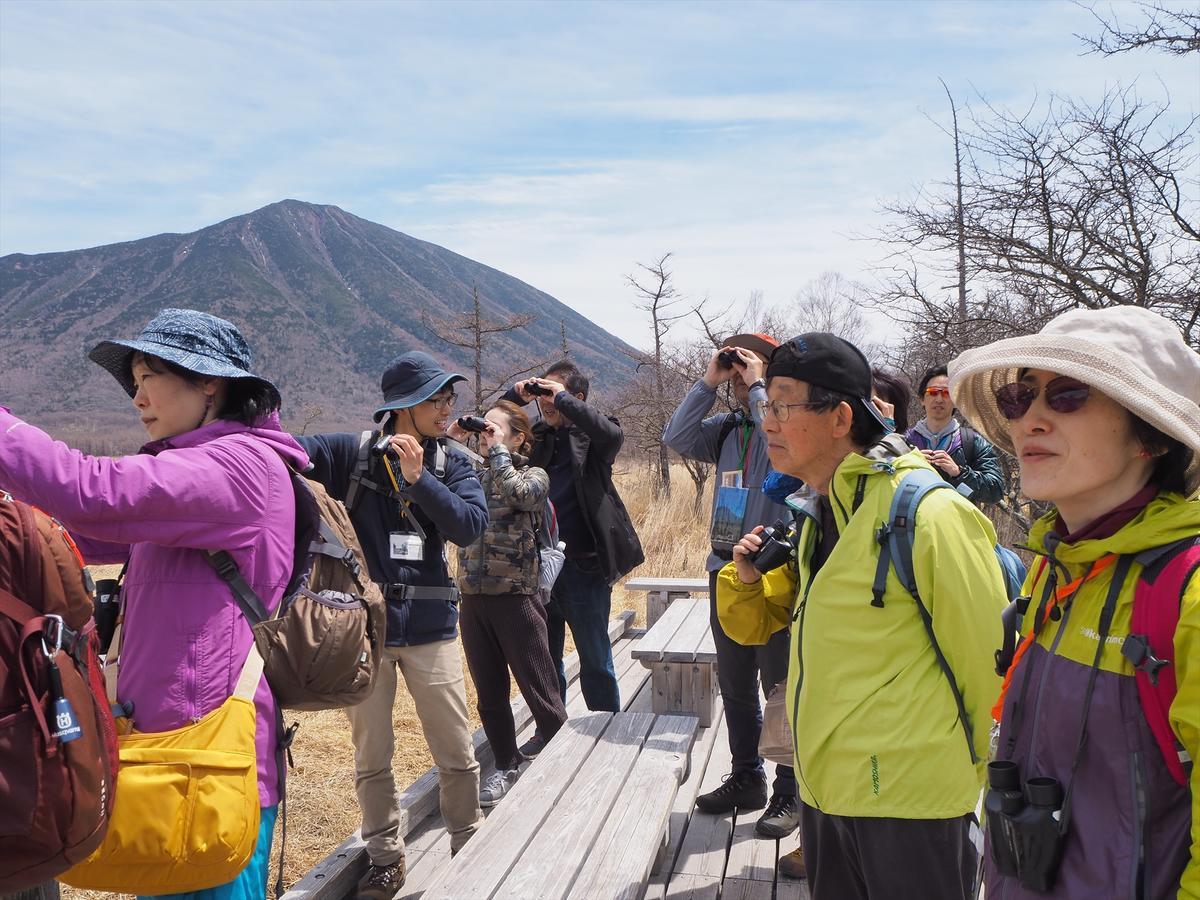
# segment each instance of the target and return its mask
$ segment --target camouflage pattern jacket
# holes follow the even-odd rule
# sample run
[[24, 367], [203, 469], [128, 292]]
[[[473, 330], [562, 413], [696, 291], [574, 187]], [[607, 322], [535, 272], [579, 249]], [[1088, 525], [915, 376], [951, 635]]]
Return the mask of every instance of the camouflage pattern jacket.
[[479, 540], [458, 550], [459, 587], [463, 594], [536, 594], [538, 585], [538, 559], [535, 529], [549, 491], [549, 477], [544, 469], [528, 465], [524, 457], [514, 456], [501, 446], [493, 446], [489, 452], [488, 467], [479, 475], [488, 503], [489, 523]]

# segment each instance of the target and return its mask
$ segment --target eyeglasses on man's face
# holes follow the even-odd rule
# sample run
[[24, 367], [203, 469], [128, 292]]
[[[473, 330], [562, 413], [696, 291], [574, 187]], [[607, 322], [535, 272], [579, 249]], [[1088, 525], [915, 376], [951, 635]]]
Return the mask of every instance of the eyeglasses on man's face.
[[807, 401], [803, 402], [787, 403], [780, 401], [767, 401], [759, 400], [756, 405], [761, 418], [765, 419], [769, 411], [779, 423], [787, 422], [791, 415], [790, 410], [794, 408], [819, 409], [826, 408], [827, 404], [822, 402]]
[[455, 405], [457, 401], [457, 396], [454, 392], [447, 394], [429, 398], [423, 402], [430, 404], [435, 407], [441, 409], [452, 409]]
[[927, 397], [944, 397], [949, 398], [950, 392], [948, 388], [944, 387], [934, 387], [932, 386], [925, 389], [924, 394]]

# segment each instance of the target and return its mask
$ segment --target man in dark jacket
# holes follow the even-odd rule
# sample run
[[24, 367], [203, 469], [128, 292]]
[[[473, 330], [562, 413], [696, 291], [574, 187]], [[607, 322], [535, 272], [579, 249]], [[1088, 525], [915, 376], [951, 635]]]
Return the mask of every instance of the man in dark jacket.
[[[456, 400], [452, 386], [464, 376], [447, 373], [428, 355], [414, 350], [391, 362], [381, 379], [385, 403], [373, 414], [382, 431], [359, 434], [329, 434], [298, 438], [313, 461], [312, 473], [334, 498], [345, 501], [371, 573], [387, 600], [386, 652], [371, 697], [348, 710], [356, 756], [356, 790], [363, 817], [362, 831], [371, 865], [357, 888], [359, 899], [390, 900], [405, 882], [404, 846], [392, 762], [394, 743], [392, 716], [399, 668], [412, 698], [439, 776], [441, 811], [451, 837], [451, 850], [457, 850], [480, 827], [479, 768], [473, 753], [461, 659], [457, 644], [458, 594], [446, 570], [444, 539], [465, 547], [479, 538], [487, 524], [487, 503], [470, 461], [441, 443]], [[391, 435], [384, 453], [371, 451], [384, 432]]]
[[[566, 680], [563, 659], [565, 628], [569, 624], [580, 660], [580, 686], [590, 710], [619, 711], [621, 706], [607, 629], [611, 605], [611, 585], [645, 559], [634, 527], [612, 481], [612, 467], [625, 438], [617, 419], [604, 416], [586, 403], [590, 383], [568, 359], [551, 365], [543, 378], [531, 378], [516, 384], [505, 397], [523, 404], [536, 399], [542, 420], [533, 426], [536, 442], [530, 456], [531, 464], [545, 469], [550, 477], [550, 496], [555, 506], [561, 539], [566, 545], [566, 560], [547, 607], [550, 648], [559, 670], [560, 691], [565, 700]], [[537, 737], [521, 748], [525, 755], [534, 755], [541, 747]]]
[[946, 366], [934, 366], [927, 371], [918, 385], [918, 396], [926, 412], [925, 417], [904, 434], [908, 442], [921, 451], [946, 482], [955, 486], [976, 505], [998, 503], [1004, 493], [1004, 474], [994, 446], [974, 429], [960, 424], [953, 416], [954, 404], [950, 397]]

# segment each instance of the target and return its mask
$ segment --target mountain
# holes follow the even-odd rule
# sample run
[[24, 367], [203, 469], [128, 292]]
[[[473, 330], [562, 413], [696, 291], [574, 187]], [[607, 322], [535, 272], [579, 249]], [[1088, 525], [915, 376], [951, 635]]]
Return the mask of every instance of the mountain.
[[542, 365], [561, 356], [563, 325], [571, 354], [601, 395], [619, 389], [633, 378], [632, 348], [546, 293], [493, 268], [331, 206], [285, 200], [188, 234], [168, 234], [78, 251], [0, 256], [0, 402], [36, 424], [63, 432], [135, 425], [126, 399], [109, 375], [86, 359], [86, 352], [103, 338], [132, 337], [161, 307], [188, 307], [215, 313], [238, 324], [252, 347], [256, 368], [281, 387], [284, 424], [297, 429], [321, 410], [309, 430], [359, 429], [379, 400], [379, 376], [389, 360], [404, 350], [423, 349], [470, 378], [475, 353], [440, 340], [427, 326], [473, 310], [472, 289], [477, 289], [484, 319], [502, 320], [514, 314], [532, 315], [532, 323], [518, 330], [489, 336], [484, 355], [485, 380], [504, 377], [525, 365]]

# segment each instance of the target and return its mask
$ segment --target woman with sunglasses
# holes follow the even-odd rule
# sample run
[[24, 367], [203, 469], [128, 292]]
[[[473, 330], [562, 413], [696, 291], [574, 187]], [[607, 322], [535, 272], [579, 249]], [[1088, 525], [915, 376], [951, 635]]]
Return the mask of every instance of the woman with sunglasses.
[[969, 489], [968, 497], [977, 505], [998, 502], [1003, 494], [1005, 479], [993, 445], [975, 430], [961, 425], [953, 416], [955, 406], [951, 399], [946, 366], [934, 366], [926, 371], [919, 384], [917, 393], [927, 415], [904, 434], [909, 443], [921, 451], [946, 482]]
[[[1015, 900], [1043, 895], [1048, 885], [1055, 897], [1200, 898], [1200, 785], [1189, 761], [1200, 753], [1200, 373], [1200, 358], [1172, 323], [1141, 307], [1124, 306], [1102, 310], [1073, 310], [1054, 319], [1041, 332], [968, 351], [951, 363], [951, 387], [956, 404], [989, 438], [1019, 459], [1022, 494], [1055, 507], [1032, 528], [1028, 548], [1039, 557], [1030, 568], [1021, 640], [993, 714], [1000, 722], [999, 742], [988, 776], [1009, 777], [1011, 799], [1028, 806], [988, 824], [987, 897]], [[1039, 797], [1058, 807], [1055, 813], [1027, 805]]]

